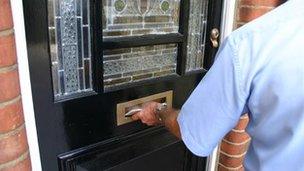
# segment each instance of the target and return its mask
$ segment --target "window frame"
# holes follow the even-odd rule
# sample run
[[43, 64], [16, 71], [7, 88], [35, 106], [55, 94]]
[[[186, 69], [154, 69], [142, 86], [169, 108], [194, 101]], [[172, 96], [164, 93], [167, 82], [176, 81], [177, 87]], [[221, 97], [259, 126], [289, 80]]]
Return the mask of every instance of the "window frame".
[[[103, 39], [102, 28], [102, 11], [103, 5], [102, 0], [97, 0], [94, 4], [95, 9], [93, 9], [93, 13], [97, 16], [92, 18], [93, 20], [93, 40], [94, 50], [93, 54], [94, 58], [99, 58], [97, 63], [94, 62], [93, 67], [95, 71], [95, 78], [93, 75], [93, 83], [96, 87], [96, 90], [100, 93], [107, 93], [119, 90], [137, 86], [141, 86], [161, 81], [168, 80], [175, 80], [184, 75], [185, 69], [187, 50], [188, 23], [189, 13], [189, 0], [180, 0], [179, 25], [178, 33], [170, 33], [161, 35], [157, 34], [153, 34], [137, 36], [127, 37], [121, 37], [109, 38]], [[141, 80], [134, 82], [120, 85], [116, 85], [110, 88], [104, 89], [103, 72], [103, 50], [136, 47], [154, 45], [169, 44], [173, 43], [178, 45], [177, 62], [176, 74], [173, 74], [156, 78], [152, 78], [147, 80]], [[98, 85], [94, 84], [94, 79], [96, 84]]]
[[[187, 54], [188, 32], [190, 9], [190, 0], [180, 0], [179, 25], [178, 33], [172, 33], [157, 35], [159, 34], [153, 34], [128, 37], [119, 37], [103, 39], [102, 16], [103, 0], [88, 0], [90, 5], [90, 13], [89, 15], [91, 23], [90, 30], [91, 50], [92, 58], [91, 56], [92, 80], [92, 90], [63, 96], [56, 99], [53, 97], [54, 103], [57, 103], [94, 95], [103, 94], [138, 86], [142, 86], [163, 81], [173, 80], [174, 81], [184, 76], [196, 74], [201, 74], [207, 71], [212, 65], [217, 48], [213, 48], [209, 40], [210, 32], [212, 28], [220, 26], [221, 12], [217, 12], [222, 8], [222, 1], [216, 2], [208, 0], [207, 22], [206, 37], [204, 44], [205, 44], [203, 68], [186, 72]], [[165, 76], [143, 80], [115, 86], [106, 89], [104, 88], [103, 67], [103, 50], [122, 48], [126, 48], [143, 46], [167, 44], [171, 44], [173, 43], [178, 45], [176, 74], [173, 74]], [[51, 61], [50, 56], [49, 59]], [[51, 77], [53, 79], [52, 74]]]

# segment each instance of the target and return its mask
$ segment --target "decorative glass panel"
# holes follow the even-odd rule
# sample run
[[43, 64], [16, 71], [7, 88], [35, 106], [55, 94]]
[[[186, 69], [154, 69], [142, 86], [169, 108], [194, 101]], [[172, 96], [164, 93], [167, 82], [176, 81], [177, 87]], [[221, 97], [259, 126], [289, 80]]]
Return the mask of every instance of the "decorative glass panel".
[[48, 0], [49, 41], [50, 47], [52, 67], [53, 86], [55, 99], [61, 99], [67, 96], [92, 90], [91, 65], [90, 25], [89, 14], [89, 0]]
[[204, 52], [205, 46], [206, 32], [207, 14], [208, 4], [208, 0], [190, 0], [190, 10], [188, 35], [187, 54], [187, 60], [186, 71], [191, 71], [201, 69], [203, 68]]
[[143, 80], [170, 75], [176, 73], [177, 44], [169, 44], [165, 45], [143, 46], [142, 47], [126, 48], [110, 50], [105, 50], [103, 53], [104, 81], [105, 89], [111, 87]]
[[103, 0], [103, 38], [126, 36], [134, 36], [150, 34], [156, 34], [177, 33], [179, 26], [179, 22], [180, 0]]

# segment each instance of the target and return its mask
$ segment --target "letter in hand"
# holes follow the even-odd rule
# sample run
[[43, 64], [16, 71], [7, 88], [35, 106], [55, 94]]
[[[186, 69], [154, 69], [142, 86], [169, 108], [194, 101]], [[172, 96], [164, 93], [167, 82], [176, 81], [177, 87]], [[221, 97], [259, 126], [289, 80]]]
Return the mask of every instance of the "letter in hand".
[[158, 114], [156, 110], [159, 104], [160, 103], [154, 102], [149, 102], [142, 105], [142, 110], [132, 115], [132, 119], [135, 120], [141, 120], [141, 122], [149, 126], [152, 126], [161, 124], [161, 120], [159, 118]]

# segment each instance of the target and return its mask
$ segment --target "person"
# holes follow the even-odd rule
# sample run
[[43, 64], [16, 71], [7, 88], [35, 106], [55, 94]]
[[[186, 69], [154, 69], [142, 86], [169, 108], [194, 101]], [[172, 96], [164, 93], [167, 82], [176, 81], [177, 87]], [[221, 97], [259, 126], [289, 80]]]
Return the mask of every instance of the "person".
[[237, 123], [242, 114], [248, 113], [250, 120], [247, 130], [252, 139], [244, 163], [245, 170], [253, 171], [284, 170], [290, 170], [295, 171], [304, 170], [304, 50], [304, 0], [290, 0], [263, 16], [249, 23], [235, 31], [224, 41], [219, 50], [213, 65], [185, 103], [180, 111], [172, 108], [160, 108], [160, 104], [153, 102], [145, 104], [142, 111], [132, 116], [134, 120], [139, 120], [148, 125], [164, 124], [174, 135], [182, 139], [191, 152], [199, 156], [208, 156], [222, 139]]

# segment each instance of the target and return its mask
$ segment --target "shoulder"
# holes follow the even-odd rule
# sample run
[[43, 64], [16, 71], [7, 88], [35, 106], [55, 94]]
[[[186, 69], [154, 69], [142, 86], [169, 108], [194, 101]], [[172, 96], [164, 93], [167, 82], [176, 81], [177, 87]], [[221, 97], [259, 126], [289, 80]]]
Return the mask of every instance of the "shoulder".
[[[244, 66], [249, 67], [254, 64], [261, 64], [270, 59], [274, 57], [273, 52], [277, 51], [278, 46], [283, 48], [284, 42], [288, 42], [290, 38], [290, 33], [294, 34], [302, 34], [299, 28], [303, 27], [304, 8], [304, 1], [296, 0], [292, 0], [287, 2], [279, 7], [260, 17], [239, 28], [230, 34], [225, 42], [229, 42], [230, 46], [234, 52], [236, 60]], [[302, 3], [303, 5], [299, 5], [298, 3]]]
[[267, 37], [274, 36], [275, 33], [280, 31], [287, 27], [290, 27], [290, 24], [300, 23], [300, 22], [304, 16], [304, 1], [300, 0], [291, 0], [276, 8], [262, 16], [252, 21], [237, 29], [233, 32], [231, 34], [228, 38], [229, 42], [234, 46], [237, 46], [243, 43], [252, 41], [256, 44], [263, 43], [258, 41], [267, 42]]

